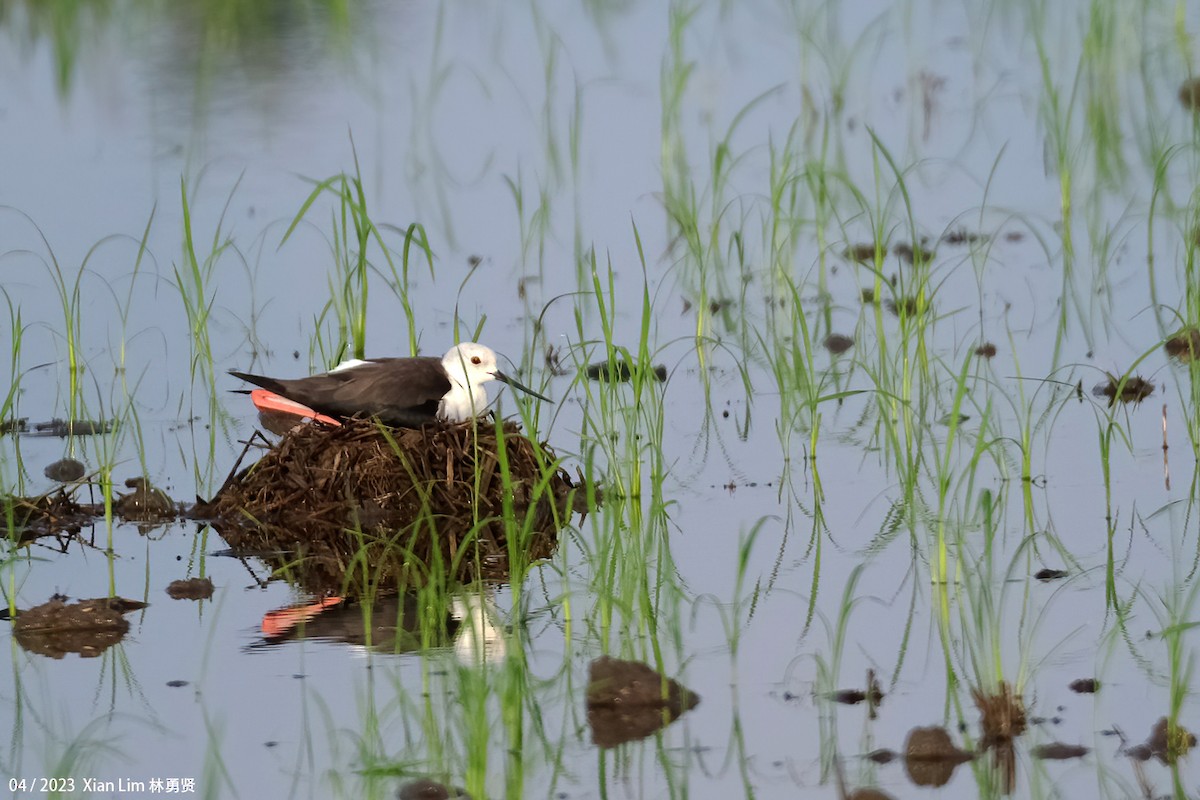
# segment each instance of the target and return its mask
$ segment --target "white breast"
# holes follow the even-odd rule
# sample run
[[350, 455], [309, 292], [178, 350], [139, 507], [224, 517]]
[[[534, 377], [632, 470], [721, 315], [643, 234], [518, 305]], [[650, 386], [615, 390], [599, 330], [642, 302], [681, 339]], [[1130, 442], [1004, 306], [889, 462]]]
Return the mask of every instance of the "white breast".
[[472, 386], [470, 392], [467, 387], [451, 379], [452, 389], [440, 400], [438, 414], [439, 418], [451, 422], [461, 422], [481, 415], [486, 409], [488, 402], [486, 391], [482, 384], [477, 383]]

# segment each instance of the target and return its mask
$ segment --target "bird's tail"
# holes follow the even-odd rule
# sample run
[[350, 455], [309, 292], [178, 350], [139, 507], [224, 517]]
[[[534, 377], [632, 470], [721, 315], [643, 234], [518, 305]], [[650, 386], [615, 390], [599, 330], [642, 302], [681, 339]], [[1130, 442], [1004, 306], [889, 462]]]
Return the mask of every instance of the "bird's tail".
[[278, 394], [282, 394], [285, 390], [281, 382], [276, 379], [268, 377], [249, 374], [233, 370], [229, 370], [229, 374], [237, 378], [265, 389], [267, 389]]

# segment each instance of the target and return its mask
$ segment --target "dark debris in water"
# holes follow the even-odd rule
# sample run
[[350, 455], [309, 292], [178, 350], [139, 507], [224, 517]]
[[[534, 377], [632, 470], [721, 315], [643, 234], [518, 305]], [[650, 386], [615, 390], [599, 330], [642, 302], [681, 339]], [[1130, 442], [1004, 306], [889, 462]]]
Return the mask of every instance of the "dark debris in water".
[[868, 703], [870, 717], [874, 720], [877, 707], [881, 704], [885, 696], [873, 669], [868, 669], [866, 677], [866, 689], [846, 689], [835, 691], [830, 695], [830, 699], [837, 703], [845, 705], [856, 705], [864, 701]]
[[900, 242], [894, 245], [892, 249], [892, 253], [903, 261], [909, 264], [920, 263], [927, 263], [933, 260], [936, 254], [933, 250], [926, 249], [924, 240], [920, 245], [916, 245], [906, 242]]
[[[77, 533], [105, 513], [104, 502], [82, 503], [75, 498], [80, 489], [91, 484], [76, 482], [41, 495], [33, 496], [0, 496], [0, 514], [11, 515], [15, 528], [21, 532], [21, 541], [25, 542], [48, 535]], [[159, 523], [171, 521], [187, 510], [176, 503], [142, 477], [126, 480], [126, 486], [133, 488], [133, 492], [117, 496], [113, 505], [114, 511], [122, 520], [143, 523]]]
[[1091, 752], [1088, 747], [1057, 742], [1033, 746], [1029, 751], [1032, 758], [1044, 760], [1068, 760], [1081, 758]]
[[166, 588], [166, 593], [173, 599], [184, 599], [197, 600], [208, 599], [213, 595], [215, 587], [210, 577], [196, 577], [188, 579], [173, 580]]
[[822, 343], [825, 348], [833, 355], [840, 355], [846, 352], [852, 348], [855, 342], [854, 338], [843, 334], [831, 333], [825, 337]]
[[897, 316], [912, 317], [916, 316], [921, 312], [923, 304], [920, 297], [915, 296], [906, 296], [895, 298], [888, 298], [885, 302], [885, 306], [889, 312]]
[[24, 433], [28, 430], [28, 422], [27, 418], [17, 418], [0, 421], [0, 435]]
[[973, 760], [974, 754], [957, 747], [946, 730], [938, 725], [933, 727], [919, 727], [911, 730], [907, 738], [904, 752], [906, 773], [911, 781], [917, 786], [938, 787], [946, 785], [959, 764]]
[[[587, 365], [584, 373], [589, 379], [597, 381], [607, 381], [614, 380], [622, 382], [629, 382], [636, 375], [640, 373], [639, 365], [632, 364], [622, 358], [611, 362], [607, 360]], [[654, 365], [648, 373], [661, 383], [667, 380], [667, 370], [665, 365]]]
[[44, 476], [59, 483], [67, 483], [79, 480], [86, 474], [86, 468], [81, 462], [72, 458], [63, 458], [46, 466], [43, 471]]
[[66, 603], [67, 598], [56, 596], [44, 604], [17, 613], [14, 623], [14, 637], [25, 650], [58, 659], [73, 652], [87, 659], [99, 655], [106, 649], [120, 642], [129, 629], [129, 625], [122, 615], [147, 607], [145, 603], [116, 597], [81, 600], [75, 603]]
[[431, 425], [415, 429], [385, 429], [370, 421], [352, 420], [337, 429], [315, 424], [299, 425], [268, 449], [257, 463], [230, 476], [214, 499], [198, 508], [211, 518], [227, 543], [237, 551], [280, 554], [264, 558], [275, 570], [295, 577], [311, 594], [354, 594], [358, 591], [418, 585], [431, 568], [461, 581], [507, 577], [509, 551], [504, 514], [507, 500], [515, 520], [528, 528], [520, 549], [530, 561], [549, 557], [556, 547], [558, 529], [568, 521], [576, 487], [547, 446], [538, 446], [522, 434], [518, 425], [504, 422], [504, 446], [511, 479], [507, 486], [501, 473], [496, 428], [489, 422]]
[[1081, 694], [1093, 694], [1098, 691], [1100, 684], [1098, 680], [1094, 678], [1080, 678], [1070, 682], [1068, 688], [1073, 692]]
[[166, 493], [155, 487], [144, 477], [136, 477], [125, 480], [125, 486], [133, 491], [119, 496], [114, 503], [114, 508], [126, 520], [141, 522], [156, 522], [174, 519], [179, 514], [179, 509]]
[[1135, 760], [1144, 761], [1155, 758], [1164, 764], [1173, 765], [1181, 757], [1187, 754], [1197, 743], [1197, 737], [1181, 725], [1172, 725], [1167, 718], [1163, 717], [1156, 722], [1146, 742], [1125, 749], [1124, 753]]
[[1064, 578], [1068, 576], [1068, 572], [1059, 569], [1043, 568], [1034, 574], [1034, 578], [1040, 581], [1047, 582]]
[[77, 532], [85, 525], [90, 523], [96, 515], [96, 508], [76, 503], [72, 492], [60, 488], [44, 495], [28, 497], [16, 496], [7, 496], [0, 499], [6, 519], [11, 517], [15, 528], [21, 532], [21, 541], [27, 541], [48, 534]]
[[965, 228], [957, 228], [944, 233], [941, 238], [941, 242], [946, 244], [955, 246], [980, 244], [988, 242], [991, 237], [987, 234], [969, 231]]
[[1194, 112], [1200, 113], [1200, 77], [1195, 77], [1188, 80], [1183, 83], [1179, 90], [1178, 96], [1181, 103], [1185, 108]]
[[849, 792], [846, 796], [846, 800], [893, 800], [892, 795], [873, 787], [860, 787]]
[[1027, 723], [1025, 706], [1022, 697], [1013, 691], [1011, 685], [1001, 680], [994, 694], [986, 694], [982, 689], [972, 688], [972, 694], [975, 704], [981, 715], [981, 746], [985, 749], [1010, 742], [1025, 732]]
[[1164, 349], [1167, 355], [1183, 363], [1190, 363], [1200, 355], [1200, 328], [1189, 326], [1167, 339], [1164, 344]]
[[992, 342], [985, 342], [977, 347], [974, 352], [976, 356], [986, 359], [990, 359], [995, 357], [997, 353], [997, 348]]
[[409, 781], [401, 785], [397, 791], [397, 800], [471, 800], [471, 796], [463, 789], [458, 787], [448, 786], [432, 779], [423, 778]]
[[115, 420], [101, 420], [97, 421], [85, 420], [66, 420], [55, 418], [49, 421], [33, 424], [33, 432], [38, 435], [58, 437], [77, 436], [88, 436], [105, 434], [110, 432], [114, 429], [116, 424]]
[[875, 260], [877, 249], [875, 242], [862, 242], [850, 245], [842, 252], [842, 256], [848, 260], [863, 263], [873, 263]]
[[598, 746], [607, 748], [650, 736], [699, 703], [699, 696], [674, 680], [666, 678], [642, 662], [622, 660], [604, 656], [591, 662], [587, 690], [588, 721], [592, 731], [593, 742]]
[[1140, 376], [1132, 376], [1125, 378], [1123, 382], [1121, 377], [1106, 372], [1106, 380], [1093, 388], [1093, 395], [1106, 397], [1111, 408], [1118, 400], [1123, 403], [1139, 403], [1153, 393], [1156, 385]]

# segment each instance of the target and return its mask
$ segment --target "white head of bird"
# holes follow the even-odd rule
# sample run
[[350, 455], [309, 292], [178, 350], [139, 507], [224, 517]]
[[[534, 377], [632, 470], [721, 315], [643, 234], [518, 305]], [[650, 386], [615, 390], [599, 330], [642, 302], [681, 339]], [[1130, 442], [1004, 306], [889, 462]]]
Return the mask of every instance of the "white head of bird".
[[457, 345], [449, 350], [442, 359], [442, 366], [452, 385], [439, 404], [439, 417], [449, 421], [462, 421], [478, 416], [489, 402], [483, 384], [494, 379], [497, 368], [496, 354], [489, 347], [473, 342], [465, 342]]
[[450, 349], [443, 358], [441, 363], [452, 386], [440, 401], [438, 416], [447, 421], [464, 421], [480, 415], [489, 403], [483, 384], [492, 380], [499, 380], [540, 399], [549, 400], [498, 370], [496, 353], [484, 345], [473, 342], [463, 342]]

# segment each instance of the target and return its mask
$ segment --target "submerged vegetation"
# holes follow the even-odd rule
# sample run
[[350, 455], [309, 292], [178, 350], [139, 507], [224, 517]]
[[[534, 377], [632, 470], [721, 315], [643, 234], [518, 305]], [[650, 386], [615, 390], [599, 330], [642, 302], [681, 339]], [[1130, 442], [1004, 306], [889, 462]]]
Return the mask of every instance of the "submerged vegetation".
[[[263, 770], [243, 760], [264, 743], [289, 755], [264, 792], [356, 797], [455, 791], [478, 797], [629, 793], [634, 796], [889, 796], [906, 782], [968, 796], [1189, 796], [1195, 785], [1195, 629], [1200, 608], [1200, 275], [1200, 117], [1195, 112], [1196, 9], [1182, 4], [1015, 3], [994, 27], [931, 19], [906, 4], [859, 24], [831, 4], [773, 4], [765, 17], [730, 4], [671, 2], [667, 9], [586, 2], [587, 24], [545, 5], [482, 9], [450, 3], [422, 13], [318, 0], [277, 10], [277, 32], [259, 9], [96, 3], [74, 13], [27, 1], [0, 13], [6, 35], [52, 53], [55, 89], [69, 102], [79, 69], [81, 19], [198, 17], [211, 36], [174, 42], [199, 76], [185, 141], [210, 124], [205, 108], [243, 104], [230, 63], [252, 64], [334, 106], [343, 99], [286, 59], [288, 35], [307, 30], [371, 87], [378, 118], [322, 134], [321, 160], [261, 92], [250, 119], [287, 143], [280, 177], [251, 160], [230, 171], [198, 143], [119, 234], [80, 241], [13, 191], [0, 215], [8, 384], [0, 407], [0, 489], [7, 539], [0, 553], [0, 585], [12, 624], [93, 613], [99, 638], [31, 646], [17, 633], [0, 705], [15, 734], [0, 773], [115, 774], [116, 764], [186, 763], [208, 796], [251, 793]], [[224, 369], [260, 360], [282, 375], [328, 370], [345, 358], [443, 352], [451, 341], [482, 340], [516, 356], [510, 371], [557, 402], [496, 401], [494, 418], [420, 429], [307, 424], [266, 445]], [[34, 653], [95, 655], [103, 667], [72, 687]], [[191, 717], [172, 719], [154, 681], [165, 664], [172, 689], [196, 681]], [[248, 712], [245, 696], [278, 698], [279, 675], [309, 676], [290, 702]], [[153, 98], [173, 109], [175, 84], [149, 70]], [[616, 673], [638, 688], [637, 712], [626, 711]], [[124, 729], [126, 718], [153, 719], [153, 735]], [[508, 36], [537, 42], [515, 61]], [[1050, 761], [1082, 758], [1085, 766], [1059, 774]], [[394, 48], [392, 24], [415, 37]], [[176, 738], [205, 760], [183, 760]]]

